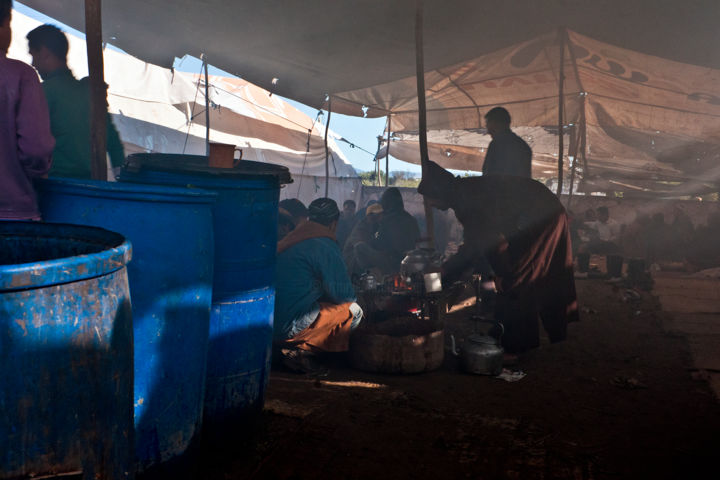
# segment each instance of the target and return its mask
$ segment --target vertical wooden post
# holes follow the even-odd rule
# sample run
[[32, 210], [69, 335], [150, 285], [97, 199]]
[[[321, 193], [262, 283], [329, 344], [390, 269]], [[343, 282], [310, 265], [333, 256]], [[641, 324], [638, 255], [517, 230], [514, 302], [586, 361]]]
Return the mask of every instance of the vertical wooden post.
[[101, 0], [85, 0], [85, 25], [90, 91], [90, 110], [91, 174], [93, 179], [107, 181], [107, 159], [106, 155], [107, 147], [107, 86], [104, 80], [104, 68], [102, 42], [102, 23]]
[[558, 154], [558, 179], [557, 194], [559, 197], [562, 193], [563, 183], [563, 167], [564, 145], [563, 127], [564, 125], [564, 62], [565, 40], [565, 31], [563, 27], [559, 28], [560, 52], [559, 81], [558, 114], [559, 151]]
[[325, 152], [325, 178], [326, 182], [325, 185], [325, 197], [328, 197], [329, 187], [329, 158], [328, 137], [331, 115], [332, 112], [331, 97], [328, 97], [328, 116], [326, 124], [324, 140]]
[[389, 183], [389, 168], [390, 140], [391, 130], [390, 132], [391, 126], [391, 114], [388, 115], [387, 124], [388, 128], [387, 133], [387, 137], [386, 160], [386, 179], [385, 186], [388, 187]]
[[[419, 135], [422, 177], [428, 172], [426, 166], [429, 159], [427, 140], [427, 117], [424, 76], [423, 30], [424, 17], [423, 12], [423, 0], [416, 0], [416, 20], [415, 29], [416, 51], [416, 77], [417, 83]], [[433, 210], [424, 197], [424, 208], [426, 220], [426, 236], [429, 238], [431, 245], [434, 245], [434, 225]]]

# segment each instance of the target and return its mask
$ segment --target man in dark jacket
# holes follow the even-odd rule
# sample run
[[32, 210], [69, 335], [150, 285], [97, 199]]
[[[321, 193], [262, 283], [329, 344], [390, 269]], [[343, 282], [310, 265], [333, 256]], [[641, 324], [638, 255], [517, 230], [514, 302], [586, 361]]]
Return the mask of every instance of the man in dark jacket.
[[501, 107], [495, 107], [485, 115], [487, 132], [493, 138], [487, 151], [482, 170], [484, 176], [491, 175], [508, 175], [531, 178], [531, 165], [532, 151], [527, 142], [510, 130], [511, 118], [509, 112]]
[[428, 161], [424, 169], [423, 179], [418, 189], [434, 207], [443, 209], [452, 208], [464, 229], [464, 242], [457, 253], [443, 264], [443, 283], [471, 272], [486, 257], [497, 275], [495, 281], [498, 291], [495, 317], [504, 324], [505, 330], [502, 341], [507, 353], [517, 353], [539, 346], [539, 316], [552, 343], [566, 339], [567, 323], [578, 319], [571, 246], [566, 212], [556, 196], [542, 184], [531, 179], [505, 175], [457, 178], [433, 162]]
[[383, 210], [383, 216], [380, 222], [376, 239], [370, 244], [360, 243], [355, 246], [356, 261], [362, 270], [377, 269], [386, 274], [398, 272], [402, 260], [407, 252], [415, 248], [415, 244], [420, 236], [420, 230], [416, 219], [404, 209], [404, 204], [400, 190], [392, 186], [384, 192], [380, 200]]

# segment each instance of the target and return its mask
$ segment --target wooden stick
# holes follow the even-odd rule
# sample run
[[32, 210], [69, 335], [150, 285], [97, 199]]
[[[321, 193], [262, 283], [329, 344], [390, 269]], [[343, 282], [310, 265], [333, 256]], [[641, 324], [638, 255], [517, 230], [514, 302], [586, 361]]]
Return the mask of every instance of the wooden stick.
[[106, 137], [108, 116], [107, 103], [107, 86], [104, 80], [104, 69], [102, 39], [102, 21], [101, 0], [85, 0], [85, 21], [86, 43], [88, 62], [90, 93], [90, 120], [91, 174], [93, 179], [107, 181], [107, 176]]
[[[426, 165], [429, 160], [427, 141], [427, 114], [425, 93], [424, 70], [423, 35], [423, 0], [416, 0], [416, 20], [415, 29], [416, 51], [416, 72], [418, 99], [419, 133], [421, 164], [421, 175], [425, 176], [427, 169]], [[425, 197], [423, 199], [426, 222], [426, 235], [430, 241], [431, 245], [434, 245], [434, 220], [432, 208]]]
[[559, 145], [558, 160], [558, 179], [557, 194], [559, 197], [562, 193], [563, 181], [563, 167], [564, 145], [563, 127], [564, 125], [564, 63], [565, 39], [565, 33], [564, 28], [561, 27], [558, 32], [560, 41], [560, 55], [559, 78], [558, 118]]

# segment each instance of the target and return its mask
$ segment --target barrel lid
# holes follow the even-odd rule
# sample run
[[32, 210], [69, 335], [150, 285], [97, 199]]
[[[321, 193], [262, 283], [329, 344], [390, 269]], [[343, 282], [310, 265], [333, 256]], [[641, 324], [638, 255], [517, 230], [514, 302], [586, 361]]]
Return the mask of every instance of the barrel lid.
[[128, 156], [123, 169], [134, 174], [143, 170], [148, 170], [230, 178], [266, 177], [271, 176], [276, 178], [280, 184], [288, 184], [293, 182], [289, 169], [281, 165], [245, 160], [240, 161], [236, 167], [230, 168], [216, 168], [208, 166], [208, 157], [203, 155], [193, 155], [158, 153], [136, 153]]

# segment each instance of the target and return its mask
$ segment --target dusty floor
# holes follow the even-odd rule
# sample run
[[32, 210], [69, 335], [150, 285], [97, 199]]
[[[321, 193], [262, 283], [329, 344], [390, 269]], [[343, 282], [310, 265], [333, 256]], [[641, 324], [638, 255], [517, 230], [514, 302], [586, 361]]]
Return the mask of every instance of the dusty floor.
[[[645, 292], [639, 300], [623, 299], [622, 291], [599, 280], [577, 280], [583, 312], [581, 322], [569, 326], [569, 339], [561, 344], [547, 345], [522, 356], [519, 367], [528, 375], [516, 383], [459, 373], [457, 359], [448, 355], [442, 368], [436, 372], [409, 376], [374, 375], [352, 370], [338, 358], [327, 377], [318, 380], [280, 371], [273, 372], [262, 418], [254, 428], [241, 433], [221, 450], [208, 453], [202, 463], [203, 478], [212, 479], [426, 479], [484, 478], [537, 479], [671, 479], [717, 478], [720, 447], [720, 405], [709, 387], [714, 368], [702, 369], [692, 362], [690, 329], [711, 358], [718, 355], [702, 332], [709, 328], [720, 334], [720, 318], [702, 317], [703, 328], [687, 319], [680, 329], [674, 315], [662, 312], [657, 298]], [[459, 311], [448, 320], [448, 331], [462, 329], [465, 312]]]

